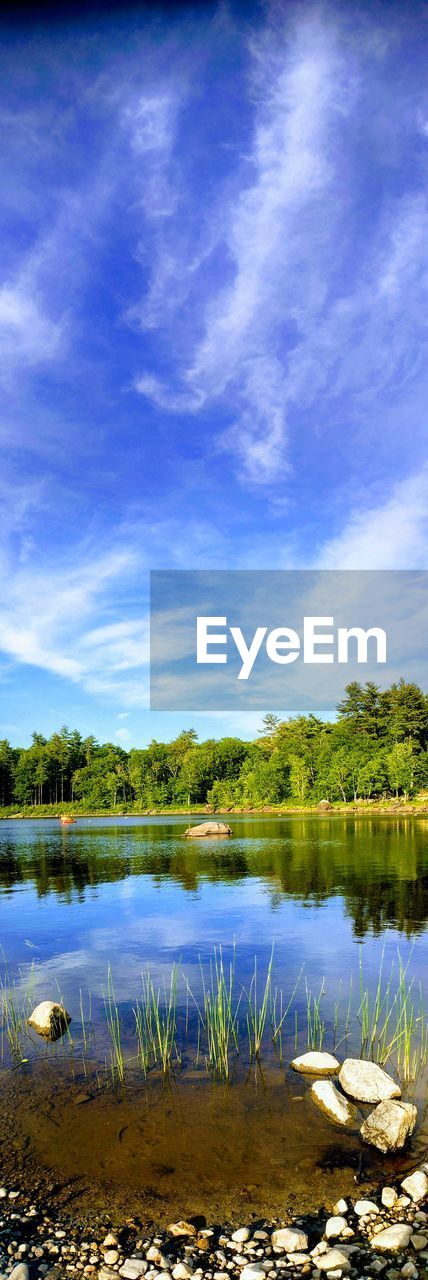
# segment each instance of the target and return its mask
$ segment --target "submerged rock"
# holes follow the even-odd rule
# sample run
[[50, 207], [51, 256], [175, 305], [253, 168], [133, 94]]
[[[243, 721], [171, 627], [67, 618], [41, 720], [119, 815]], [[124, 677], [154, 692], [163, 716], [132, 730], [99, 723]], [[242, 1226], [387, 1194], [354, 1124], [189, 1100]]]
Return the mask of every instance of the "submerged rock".
[[313, 1100], [330, 1119], [340, 1125], [354, 1128], [359, 1127], [361, 1120], [361, 1115], [357, 1108], [344, 1097], [330, 1080], [320, 1080], [313, 1083], [310, 1090]]
[[397, 1151], [403, 1148], [407, 1139], [414, 1130], [417, 1118], [417, 1107], [413, 1104], [387, 1100], [380, 1103], [364, 1122], [360, 1131], [362, 1139], [384, 1153]]
[[398, 1251], [405, 1248], [409, 1245], [412, 1229], [407, 1223], [396, 1223], [386, 1228], [374, 1236], [371, 1241], [371, 1247], [377, 1251]]
[[344, 1062], [339, 1073], [339, 1081], [343, 1091], [356, 1101], [368, 1103], [377, 1103], [390, 1099], [401, 1097], [401, 1090], [392, 1078], [380, 1067], [375, 1063], [364, 1060], [348, 1058]]
[[53, 1042], [62, 1037], [66, 1031], [68, 1026], [71, 1022], [71, 1017], [61, 1004], [49, 1000], [45, 1000], [36, 1007], [28, 1019], [28, 1025], [32, 1027], [39, 1035]]
[[340, 1065], [336, 1058], [331, 1054], [326, 1052], [310, 1051], [294, 1059], [291, 1063], [292, 1069], [298, 1073], [323, 1076], [337, 1075], [340, 1069]]
[[192, 827], [188, 827], [184, 833], [185, 837], [201, 837], [224, 836], [230, 836], [232, 832], [231, 828], [225, 823], [214, 821], [216, 822], [206, 822], [198, 824]]

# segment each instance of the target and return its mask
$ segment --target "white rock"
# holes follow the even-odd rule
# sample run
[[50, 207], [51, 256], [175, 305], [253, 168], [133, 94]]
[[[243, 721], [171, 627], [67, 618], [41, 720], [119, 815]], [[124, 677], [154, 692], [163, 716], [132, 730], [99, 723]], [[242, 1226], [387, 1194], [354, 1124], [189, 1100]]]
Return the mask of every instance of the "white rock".
[[355, 1128], [360, 1125], [361, 1116], [358, 1110], [342, 1095], [330, 1080], [321, 1080], [313, 1083], [310, 1091], [313, 1100], [328, 1117], [336, 1123], [343, 1126]]
[[108, 1249], [104, 1254], [104, 1263], [108, 1266], [114, 1266], [114, 1264], [118, 1262], [120, 1256], [118, 1251], [115, 1249]]
[[308, 1246], [308, 1237], [304, 1232], [298, 1229], [290, 1228], [282, 1228], [276, 1230], [272, 1233], [271, 1242], [273, 1247], [282, 1248], [286, 1253], [303, 1252], [307, 1250]]
[[401, 1098], [401, 1091], [399, 1087], [394, 1081], [378, 1064], [368, 1061], [348, 1058], [344, 1062], [339, 1073], [339, 1081], [341, 1086], [348, 1095], [355, 1100], [367, 1103], [378, 1103], [388, 1099]]
[[108, 1233], [103, 1242], [103, 1248], [112, 1248], [117, 1246], [118, 1242], [117, 1237], [112, 1233]]
[[294, 1071], [303, 1074], [326, 1076], [337, 1075], [341, 1066], [338, 1061], [333, 1055], [324, 1052], [310, 1051], [296, 1058], [291, 1062], [291, 1066]]
[[401, 1186], [404, 1191], [411, 1199], [415, 1203], [425, 1198], [428, 1194], [428, 1178], [425, 1172], [421, 1169], [416, 1171], [407, 1177], [402, 1181]]
[[125, 1280], [140, 1280], [140, 1277], [145, 1274], [146, 1265], [142, 1260], [129, 1258], [131, 1259], [126, 1259], [122, 1267], [120, 1268], [119, 1273]]
[[62, 1005], [56, 1002], [47, 1000], [40, 1003], [33, 1011], [31, 1015], [28, 1019], [28, 1025], [32, 1027], [40, 1036], [51, 1041], [55, 1041], [62, 1037], [71, 1021], [71, 1017]]
[[179, 1262], [173, 1267], [172, 1272], [173, 1280], [189, 1280], [193, 1273], [192, 1268], [183, 1262]]
[[324, 1254], [318, 1256], [316, 1262], [317, 1268], [322, 1272], [338, 1271], [341, 1275], [346, 1274], [351, 1270], [348, 1258], [345, 1253], [336, 1248], [329, 1250]]
[[405, 1223], [396, 1223], [384, 1229], [375, 1235], [370, 1242], [372, 1248], [377, 1251], [398, 1251], [408, 1247], [412, 1231], [412, 1227]]
[[395, 1189], [391, 1187], [387, 1186], [382, 1189], [381, 1197], [382, 1205], [387, 1208], [392, 1208], [396, 1202], [397, 1198], [397, 1193]]
[[365, 1216], [372, 1213], [377, 1215], [379, 1212], [379, 1207], [372, 1201], [363, 1199], [356, 1202], [354, 1206], [354, 1212], [359, 1217]]
[[257, 1264], [247, 1264], [241, 1272], [241, 1280], [265, 1280], [266, 1273], [263, 1267]]
[[249, 1240], [251, 1236], [251, 1233], [248, 1227], [243, 1227], [238, 1229], [232, 1234], [231, 1238], [233, 1242], [243, 1243]]
[[327, 1240], [339, 1237], [343, 1231], [347, 1226], [347, 1220], [342, 1216], [333, 1216], [328, 1219], [325, 1228], [325, 1235]]
[[298, 1252], [296, 1253], [291, 1253], [287, 1254], [288, 1262], [297, 1267], [307, 1265], [305, 1264], [310, 1263], [310, 1254], [302, 1252]]
[[29, 1280], [29, 1269], [27, 1263], [19, 1262], [13, 1269], [9, 1276], [8, 1280]]
[[385, 1153], [389, 1151], [396, 1151], [404, 1147], [406, 1140], [413, 1131], [417, 1120], [417, 1108], [412, 1104], [386, 1100], [377, 1106], [364, 1121], [360, 1131], [363, 1140]]
[[348, 1211], [348, 1205], [346, 1200], [342, 1198], [338, 1201], [336, 1203], [333, 1207], [332, 1211], [334, 1215], [345, 1215]]
[[422, 1234], [414, 1233], [411, 1237], [411, 1242], [415, 1250], [418, 1252], [424, 1249], [428, 1246], [428, 1237]]
[[117, 1273], [114, 1269], [109, 1266], [101, 1266], [99, 1271], [97, 1280], [117, 1280]]

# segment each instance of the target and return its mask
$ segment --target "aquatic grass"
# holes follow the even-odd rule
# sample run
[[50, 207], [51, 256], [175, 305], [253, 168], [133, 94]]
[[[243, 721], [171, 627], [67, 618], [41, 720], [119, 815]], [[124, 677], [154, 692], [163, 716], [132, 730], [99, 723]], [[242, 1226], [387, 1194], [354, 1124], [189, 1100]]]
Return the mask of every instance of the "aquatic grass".
[[234, 1001], [235, 969], [235, 947], [227, 973], [224, 963], [222, 950], [220, 946], [214, 953], [214, 959], [210, 961], [210, 987], [206, 986], [203, 970], [201, 966], [204, 1007], [204, 1027], [207, 1039], [208, 1066], [218, 1078], [228, 1081], [230, 1077], [230, 1056], [234, 1049], [239, 1054], [238, 1033], [238, 1022], [242, 991]]
[[323, 977], [318, 996], [313, 995], [309, 989], [305, 976], [306, 1013], [307, 1047], [310, 1050], [322, 1051], [325, 1039], [326, 1025], [321, 1013], [321, 1001], [325, 995], [325, 986]]
[[122, 1034], [120, 1018], [114, 990], [111, 968], [109, 963], [107, 977], [107, 993], [103, 992], [105, 1013], [111, 1041], [110, 1052], [110, 1066], [112, 1082], [114, 1084], [117, 1077], [123, 1086], [125, 1076], [125, 1063], [122, 1042]]
[[29, 1061], [24, 1054], [21, 1041], [23, 1037], [29, 1038], [27, 1023], [34, 1004], [35, 974], [33, 961], [29, 972], [25, 973], [21, 967], [18, 971], [18, 979], [10, 977], [7, 962], [2, 951], [4, 967], [4, 973], [0, 981], [1, 1019], [1, 1057], [4, 1061], [5, 1043], [6, 1038], [12, 1058], [15, 1063], [21, 1063]]
[[261, 998], [258, 998], [257, 984], [258, 980], [257, 965], [257, 956], [254, 962], [254, 972], [252, 977], [248, 994], [248, 1007], [246, 1020], [250, 1053], [250, 1059], [259, 1058], [261, 1053], [262, 1043], [265, 1031], [270, 999], [273, 961], [274, 948], [273, 945]]
[[181, 1061], [176, 1042], [177, 1026], [177, 990], [178, 966], [173, 964], [168, 988], [165, 979], [162, 988], [155, 989], [150, 973], [142, 974], [143, 997], [134, 1007], [134, 1013], [139, 1063], [145, 1075], [151, 1065], [160, 1066], [165, 1075], [171, 1071], [174, 1057], [177, 1063]]

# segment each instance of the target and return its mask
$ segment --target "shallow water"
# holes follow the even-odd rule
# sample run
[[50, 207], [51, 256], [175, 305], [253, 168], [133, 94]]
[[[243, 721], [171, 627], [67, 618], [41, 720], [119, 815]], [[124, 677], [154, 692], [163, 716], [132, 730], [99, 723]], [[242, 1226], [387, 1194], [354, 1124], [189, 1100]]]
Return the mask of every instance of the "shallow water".
[[[313, 817], [267, 818], [233, 816], [231, 840], [184, 841], [185, 819], [86, 819], [65, 830], [55, 821], [0, 823], [0, 939], [4, 954], [3, 979], [15, 984], [15, 999], [23, 997], [30, 983], [33, 1000], [62, 996], [72, 1016], [71, 1038], [48, 1046], [24, 1032], [21, 1039], [23, 1062], [10, 1060], [8, 1041], [3, 1037], [3, 1154], [58, 1179], [58, 1188], [72, 1182], [77, 1205], [96, 1194], [99, 1202], [158, 1217], [201, 1211], [232, 1216], [247, 1203], [257, 1212], [275, 1213], [335, 1197], [359, 1176], [367, 1180], [392, 1164], [362, 1148], [358, 1136], [335, 1128], [312, 1106], [307, 1083], [288, 1069], [289, 1059], [306, 1045], [306, 993], [320, 993], [326, 1049], [340, 1038], [345, 1020], [351, 976], [356, 1001], [361, 954], [365, 984], [374, 992], [382, 956], [386, 978], [399, 952], [416, 984], [428, 973], [428, 830], [424, 819]], [[236, 990], [249, 991], [256, 955], [261, 993], [274, 943], [272, 990], [284, 990], [284, 1006], [298, 983], [280, 1049], [266, 1033], [261, 1064], [249, 1064], [245, 1040], [244, 996], [239, 1023], [240, 1055], [235, 1057], [229, 1086], [213, 1082], [196, 1050], [197, 1011], [210, 958], [221, 943], [225, 962], [234, 957]], [[178, 1035], [182, 1062], [166, 1085], [155, 1070], [144, 1080], [136, 1064], [133, 1009], [141, 991], [141, 971], [149, 968], [156, 986], [169, 979], [172, 963], [177, 963]], [[110, 965], [128, 1068], [124, 1089], [112, 1089], [105, 1002]], [[420, 1122], [411, 1149], [394, 1161], [399, 1169], [407, 1167], [426, 1144], [427, 1128], [423, 1113], [426, 1080], [421, 1077], [412, 1091], [419, 1104]], [[353, 1022], [338, 1055], [358, 1051], [359, 1025]], [[85, 1015], [86, 1052], [80, 1014], [80, 991]]]

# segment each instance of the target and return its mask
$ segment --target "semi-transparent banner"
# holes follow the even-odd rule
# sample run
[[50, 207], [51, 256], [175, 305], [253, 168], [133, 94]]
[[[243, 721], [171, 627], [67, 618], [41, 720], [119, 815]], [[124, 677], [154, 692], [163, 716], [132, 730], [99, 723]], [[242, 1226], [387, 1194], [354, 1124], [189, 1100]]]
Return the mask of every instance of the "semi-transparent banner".
[[427, 691], [428, 579], [427, 571], [234, 571], [164, 571], [151, 572], [151, 709], [166, 710], [282, 709], [291, 713], [334, 709], [347, 683], [372, 681], [382, 688], [402, 679], [415, 682]]

